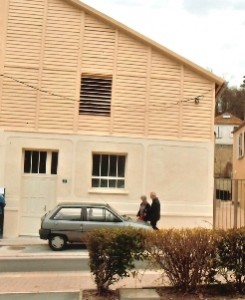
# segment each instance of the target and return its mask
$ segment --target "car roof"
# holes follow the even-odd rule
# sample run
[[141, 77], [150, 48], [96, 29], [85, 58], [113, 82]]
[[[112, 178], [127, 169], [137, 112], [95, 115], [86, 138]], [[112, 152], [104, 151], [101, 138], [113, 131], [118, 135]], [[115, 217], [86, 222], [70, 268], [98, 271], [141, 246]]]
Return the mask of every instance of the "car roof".
[[105, 203], [101, 203], [89, 202], [61, 202], [56, 205], [58, 206], [80, 206], [78, 207], [83, 206], [93, 206], [102, 207], [107, 206], [105, 207], [110, 207], [109, 204]]

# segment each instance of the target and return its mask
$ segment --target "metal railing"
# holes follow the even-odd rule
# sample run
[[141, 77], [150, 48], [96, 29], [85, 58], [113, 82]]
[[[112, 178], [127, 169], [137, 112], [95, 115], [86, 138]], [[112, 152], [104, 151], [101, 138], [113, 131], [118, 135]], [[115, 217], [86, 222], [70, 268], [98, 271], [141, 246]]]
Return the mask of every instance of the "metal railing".
[[214, 221], [213, 223], [215, 228], [227, 229], [232, 228], [237, 228], [245, 226], [245, 180], [230, 179], [224, 178], [215, 178], [214, 187], [214, 215], [213, 213]]

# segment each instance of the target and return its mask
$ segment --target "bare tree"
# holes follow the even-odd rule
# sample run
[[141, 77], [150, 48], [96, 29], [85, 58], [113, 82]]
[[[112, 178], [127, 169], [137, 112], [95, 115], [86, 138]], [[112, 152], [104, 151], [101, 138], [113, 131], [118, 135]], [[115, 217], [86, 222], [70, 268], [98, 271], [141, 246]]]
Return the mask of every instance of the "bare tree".
[[240, 87], [240, 88], [233, 87], [229, 87], [227, 83], [226, 84], [223, 90], [223, 91], [219, 97], [216, 102], [215, 110], [215, 114], [216, 116], [225, 112], [229, 112], [234, 115], [240, 118], [241, 119], [245, 119], [245, 75], [244, 78], [243, 82]]

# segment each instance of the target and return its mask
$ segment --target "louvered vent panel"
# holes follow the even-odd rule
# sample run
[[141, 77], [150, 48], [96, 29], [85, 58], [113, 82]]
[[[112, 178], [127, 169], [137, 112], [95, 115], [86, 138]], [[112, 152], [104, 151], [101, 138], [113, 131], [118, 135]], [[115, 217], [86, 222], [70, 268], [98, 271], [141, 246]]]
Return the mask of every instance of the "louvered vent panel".
[[91, 66], [98, 70], [113, 70], [114, 63], [115, 39], [115, 30], [112, 28], [87, 14], [86, 13], [85, 20], [83, 41], [83, 45], [82, 64], [83, 68], [91, 68]]
[[6, 63], [14, 63], [20, 65], [29, 65], [33, 67], [37, 67], [39, 63], [40, 59], [39, 59], [41, 44], [43, 24], [44, 5], [44, 1], [40, 0], [25, 1], [13, 0], [9, 2], [9, 9], [8, 14], [9, 14], [7, 30], [6, 49]]
[[[36, 91], [38, 74], [37, 70], [25, 69], [22, 70], [18, 68], [17, 69], [5, 68], [5, 74], [12, 78], [3, 78], [3, 86], [2, 93], [1, 108], [0, 121], [1, 127], [9, 128], [28, 129], [34, 129], [35, 125], [37, 89]], [[16, 82], [17, 79], [20, 82]], [[33, 88], [29, 87], [32, 86]]]
[[100, 115], [109, 116], [111, 109], [111, 96], [112, 82], [112, 78], [93, 77], [89, 76], [82, 76], [81, 81], [80, 103], [79, 112], [81, 114], [96, 115]]

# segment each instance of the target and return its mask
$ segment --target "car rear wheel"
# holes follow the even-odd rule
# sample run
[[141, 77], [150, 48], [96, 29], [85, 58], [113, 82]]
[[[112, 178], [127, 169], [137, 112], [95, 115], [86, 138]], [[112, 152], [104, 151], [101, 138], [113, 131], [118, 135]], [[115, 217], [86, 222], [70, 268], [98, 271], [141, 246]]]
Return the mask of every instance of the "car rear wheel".
[[67, 238], [65, 236], [59, 235], [54, 235], [49, 238], [49, 245], [52, 250], [57, 251], [63, 250], [66, 246], [67, 242]]

